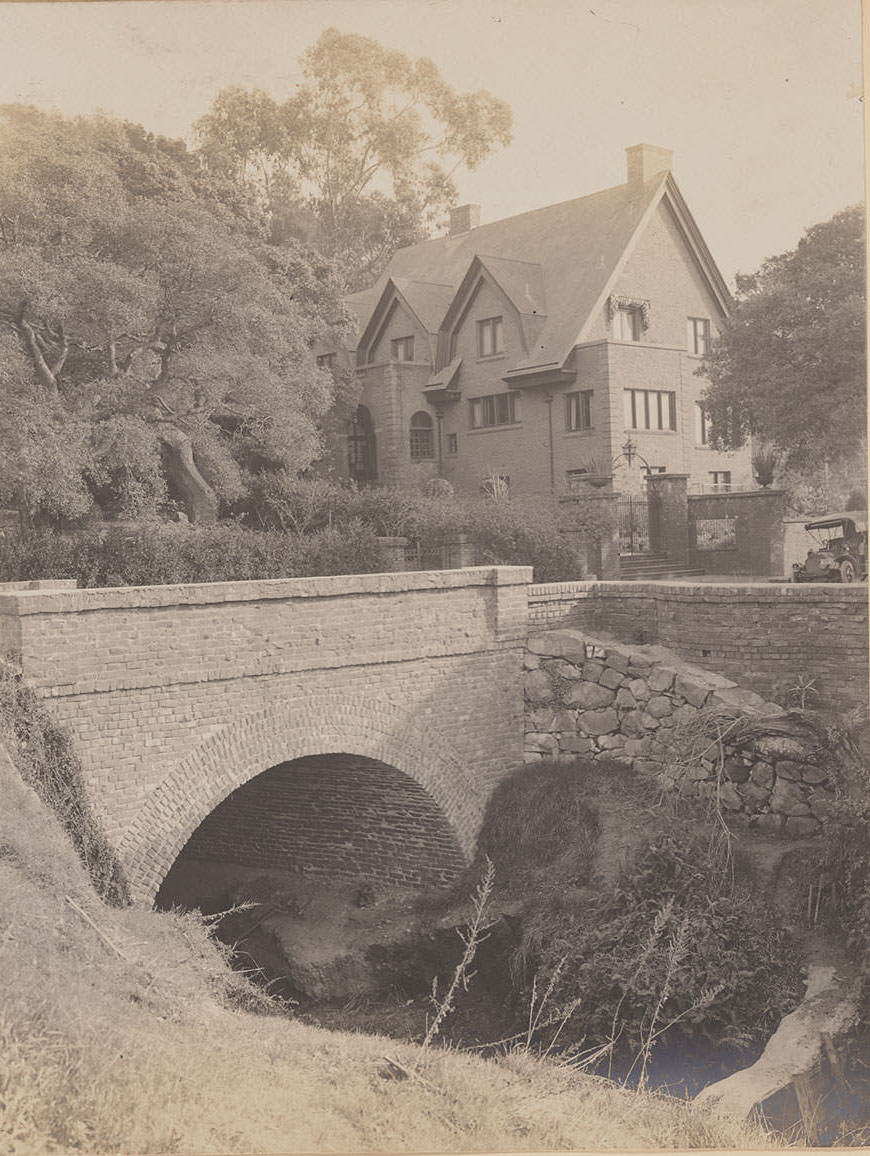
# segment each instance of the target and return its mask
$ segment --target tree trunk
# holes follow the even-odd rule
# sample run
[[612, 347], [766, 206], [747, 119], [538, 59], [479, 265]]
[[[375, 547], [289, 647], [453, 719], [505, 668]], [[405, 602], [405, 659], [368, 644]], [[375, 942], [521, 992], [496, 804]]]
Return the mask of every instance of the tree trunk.
[[192, 523], [209, 524], [215, 522], [217, 517], [217, 499], [212, 489], [202, 476], [195, 463], [190, 438], [176, 427], [167, 425], [160, 428], [159, 437], [164, 449], [166, 475], [171, 490], [178, 494], [185, 508], [185, 512]]
[[[25, 346], [32, 360], [39, 381], [50, 394], [55, 395], [59, 392], [55, 374], [49, 366], [38, 343], [37, 336], [29, 323], [21, 315], [18, 321], [18, 327], [23, 337]], [[65, 351], [63, 357], [65, 361]]]

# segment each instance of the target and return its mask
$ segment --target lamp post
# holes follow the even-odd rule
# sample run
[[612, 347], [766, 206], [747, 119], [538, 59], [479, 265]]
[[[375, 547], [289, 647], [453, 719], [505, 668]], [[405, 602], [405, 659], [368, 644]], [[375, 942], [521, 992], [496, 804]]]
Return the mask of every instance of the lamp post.
[[652, 470], [649, 464], [643, 456], [638, 453], [636, 444], [629, 437], [625, 443], [621, 447], [621, 454], [614, 459], [614, 462], [618, 461], [620, 457], [624, 458], [630, 470], [635, 456], [643, 466], [648, 477], [651, 474]]

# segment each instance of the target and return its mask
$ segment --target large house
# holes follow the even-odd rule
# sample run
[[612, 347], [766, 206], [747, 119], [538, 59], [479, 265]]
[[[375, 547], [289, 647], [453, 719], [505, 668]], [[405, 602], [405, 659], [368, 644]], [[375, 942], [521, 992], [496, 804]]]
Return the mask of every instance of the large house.
[[[438, 475], [451, 481], [458, 493], [476, 493], [501, 484], [517, 495], [575, 489], [585, 474], [614, 474], [614, 486], [625, 493], [642, 489], [647, 471], [687, 473], [693, 489], [743, 488], [752, 482], [748, 452], [725, 454], [709, 448], [701, 397], [706, 382], [697, 374], [710, 342], [729, 311], [730, 293], [672, 177], [670, 151], [643, 144], [627, 149], [627, 183], [597, 193], [480, 226], [478, 206], [466, 205], [452, 211], [450, 234], [399, 250], [375, 286], [349, 299], [361, 323], [354, 364], [363, 389], [359, 408], [342, 444], [331, 447], [336, 471], [364, 483], [419, 485]], [[322, 352], [321, 363], [334, 364], [341, 352]]]

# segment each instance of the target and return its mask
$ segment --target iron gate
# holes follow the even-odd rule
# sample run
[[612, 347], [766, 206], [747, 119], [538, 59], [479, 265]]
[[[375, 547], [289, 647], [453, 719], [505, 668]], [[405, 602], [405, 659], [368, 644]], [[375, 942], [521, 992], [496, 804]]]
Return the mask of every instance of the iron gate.
[[649, 526], [649, 506], [647, 494], [638, 495], [620, 495], [618, 500], [619, 540], [619, 554], [637, 554], [648, 553], [650, 549]]

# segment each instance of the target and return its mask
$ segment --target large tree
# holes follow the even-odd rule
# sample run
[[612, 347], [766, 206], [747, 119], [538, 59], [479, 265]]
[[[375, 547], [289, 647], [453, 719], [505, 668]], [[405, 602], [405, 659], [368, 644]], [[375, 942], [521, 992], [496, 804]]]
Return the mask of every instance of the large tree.
[[70, 120], [15, 106], [0, 109], [0, 378], [6, 408], [0, 434], [0, 498], [35, 516], [78, 517], [93, 509], [138, 516], [173, 498], [193, 520], [211, 520], [221, 505], [242, 497], [253, 475], [265, 469], [299, 470], [320, 452], [318, 425], [333, 399], [333, 378], [315, 365], [311, 343], [333, 325], [345, 324], [333, 265], [299, 244], [269, 245], [258, 209], [233, 186], [204, 172], [181, 144], [152, 137], [139, 127], [101, 118]]
[[457, 198], [452, 176], [461, 165], [473, 169], [497, 147], [510, 143], [512, 115], [508, 105], [484, 91], [460, 94], [442, 79], [429, 59], [414, 60], [369, 38], [328, 29], [302, 58], [305, 83], [283, 104], [260, 90], [225, 89], [196, 126], [201, 152], [211, 170], [258, 189], [271, 214], [274, 239], [307, 232], [322, 251], [340, 258], [352, 288], [372, 280], [396, 247], [419, 240]]
[[865, 443], [866, 421], [865, 291], [864, 213], [860, 207], [852, 207], [809, 229], [794, 250], [768, 259], [754, 276], [739, 276], [735, 309], [713, 349], [706, 369], [711, 383], [705, 395], [713, 442], [727, 448], [738, 448], [751, 435], [775, 448], [783, 464], [805, 471], [855, 456]]

